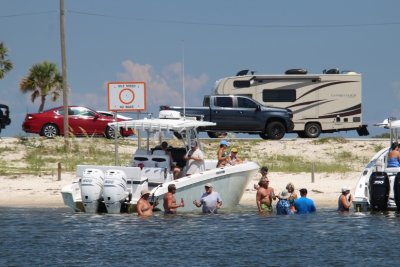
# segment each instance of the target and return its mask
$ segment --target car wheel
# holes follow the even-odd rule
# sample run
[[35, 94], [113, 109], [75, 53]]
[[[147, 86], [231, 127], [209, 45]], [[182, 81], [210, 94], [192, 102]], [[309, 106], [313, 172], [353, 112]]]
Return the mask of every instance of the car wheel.
[[319, 136], [321, 132], [321, 126], [317, 123], [308, 123], [305, 128], [305, 136], [308, 138], [315, 138], [319, 137]]
[[47, 124], [43, 126], [41, 130], [41, 134], [39, 135], [45, 136], [47, 138], [53, 138], [58, 135], [59, 135], [59, 131], [58, 127], [54, 124]]
[[107, 126], [106, 131], [105, 129], [105, 134], [106, 138], [110, 139], [114, 139], [115, 137], [115, 132], [113, 127]]
[[266, 135], [267, 135], [269, 139], [275, 140], [279, 140], [283, 138], [285, 134], [285, 129], [284, 125], [280, 122], [275, 121], [270, 123], [269, 123], [266, 128]]

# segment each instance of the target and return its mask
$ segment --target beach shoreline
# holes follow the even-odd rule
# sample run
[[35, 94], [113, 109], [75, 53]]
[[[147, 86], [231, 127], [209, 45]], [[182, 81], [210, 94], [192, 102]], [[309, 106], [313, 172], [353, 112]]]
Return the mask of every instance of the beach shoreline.
[[[55, 176], [44, 176], [36, 177], [31, 175], [23, 177], [16, 178], [5, 176], [0, 176], [0, 207], [6, 207], [43, 208], [58, 208], [65, 207], [61, 194], [62, 187], [78, 180], [73, 173], [63, 173], [59, 182]], [[274, 188], [275, 194], [279, 194], [286, 187], [287, 183], [292, 182], [295, 186], [297, 194], [299, 195], [298, 189], [305, 187], [308, 189], [308, 197], [314, 200], [317, 207], [324, 208], [332, 208], [337, 207], [337, 200], [341, 192], [342, 186], [349, 186], [354, 193], [354, 187], [358, 179], [359, 174], [355, 172], [341, 173], [314, 173], [314, 182], [312, 182], [311, 173], [299, 173], [295, 174], [291, 173], [269, 172], [270, 186]], [[256, 208], [256, 204], [255, 200], [256, 192], [253, 185], [258, 183], [260, 175], [256, 174], [252, 179], [246, 188], [239, 205], [252, 206]]]

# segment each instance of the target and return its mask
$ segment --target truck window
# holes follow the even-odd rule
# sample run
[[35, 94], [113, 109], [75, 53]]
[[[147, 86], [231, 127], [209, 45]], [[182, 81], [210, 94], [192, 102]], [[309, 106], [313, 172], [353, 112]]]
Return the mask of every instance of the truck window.
[[247, 98], [238, 97], [237, 99], [238, 101], [238, 107], [241, 108], [257, 108], [257, 104], [253, 101]]
[[262, 94], [262, 98], [264, 102], [295, 102], [296, 100], [296, 90], [294, 89], [282, 89], [272, 90], [264, 89]]
[[233, 106], [233, 98], [231, 97], [216, 97], [215, 100], [215, 106], [220, 107], [227, 107], [232, 108]]
[[203, 101], [203, 106], [205, 107], [209, 107], [210, 105], [210, 97], [208, 96], [206, 96]]

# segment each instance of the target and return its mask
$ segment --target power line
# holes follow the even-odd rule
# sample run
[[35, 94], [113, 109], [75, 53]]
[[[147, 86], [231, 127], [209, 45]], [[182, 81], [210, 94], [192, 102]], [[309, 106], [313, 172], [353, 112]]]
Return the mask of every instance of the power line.
[[393, 22], [371, 23], [337, 24], [320, 24], [316, 25], [310, 24], [297, 25], [283, 24], [240, 24], [220, 23], [198, 22], [191, 21], [169, 20], [152, 19], [133, 17], [125, 17], [117, 16], [95, 13], [70, 10], [69, 9], [69, 13], [73, 14], [82, 15], [102, 17], [117, 19], [141, 21], [149, 22], [154, 23], [167, 23], [172, 24], [191, 25], [206, 26], [229, 27], [236, 28], [240, 27], [245, 28], [334, 28], [357, 27], [385, 26], [400, 25], [400, 22]]
[[38, 15], [47, 14], [51, 14], [60, 13], [57, 11], [45, 11], [41, 12], [37, 12], [23, 13], [7, 15], [0, 15], [0, 18], [5, 18], [22, 17]]
[[[79, 15], [101, 17], [113, 19], [123, 20], [127, 20], [140, 21], [152, 23], [163, 23], [185, 25], [209, 26], [218, 27], [243, 28], [345, 28], [356, 27], [360, 28], [365, 27], [372, 27], [395, 26], [400, 25], [400, 22], [392, 22], [370, 23], [360, 23], [338, 24], [271, 24], [246, 24], [224, 23], [217, 23], [205, 22], [193, 21], [175, 20], [159, 19], [155, 19], [132, 17], [126, 17], [110, 15], [105, 14], [88, 12], [71, 10], [66, 10], [67, 13]], [[44, 11], [42, 12], [37, 12], [23, 13], [7, 15], [0, 15], [0, 19], [5, 18], [21, 17], [38, 15], [59, 13], [56, 11]]]

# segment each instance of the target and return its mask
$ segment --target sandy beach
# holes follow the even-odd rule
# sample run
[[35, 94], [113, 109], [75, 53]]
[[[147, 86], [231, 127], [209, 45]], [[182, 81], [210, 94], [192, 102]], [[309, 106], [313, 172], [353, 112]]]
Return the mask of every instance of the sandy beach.
[[[74, 172], [62, 172], [60, 182], [56, 174], [38, 176], [30, 175], [22, 175], [19, 177], [15, 175], [0, 175], [0, 206], [13, 207], [62, 207], [64, 206], [60, 192], [62, 187], [76, 180]], [[295, 186], [297, 190], [303, 187], [307, 188], [309, 192], [308, 196], [313, 199], [318, 207], [336, 207], [337, 203], [337, 199], [343, 186], [347, 186], [351, 188], [353, 193], [355, 185], [363, 168], [364, 163], [360, 162], [359, 166], [355, 166], [354, 171], [339, 173], [325, 173], [315, 172], [313, 183], [311, 172], [297, 173], [275, 172], [270, 170], [269, 176], [270, 180], [270, 186], [274, 188], [276, 195], [285, 188], [288, 182], [292, 182]], [[373, 147], [379, 143], [383, 145], [387, 144], [387, 141], [369, 141], [365, 142], [355, 141], [350, 141], [340, 145], [330, 144], [315, 145], [312, 141], [304, 139], [296, 140], [264, 141], [261, 149], [268, 153], [279, 153], [276, 151], [283, 151], [282, 153], [299, 155], [300, 152], [303, 157], [318, 157], [318, 155], [326, 160], [332, 160], [327, 157], [332, 149], [344, 151], [360, 151], [364, 158], [369, 158], [376, 153]], [[260, 175], [256, 174], [248, 185], [242, 198], [240, 204], [255, 206], [255, 199], [256, 191], [252, 186], [258, 182]], [[283, 149], [288, 146], [301, 148], [297, 151]], [[7, 151], [2, 151], [3, 161]], [[0, 146], [5, 143], [3, 138]], [[255, 151], [252, 147], [249, 151]], [[9, 142], [9, 146], [13, 142]]]
[[[62, 187], [76, 180], [75, 174], [70, 173], [66, 173], [61, 176], [61, 181], [57, 181], [57, 177], [47, 176], [38, 177], [30, 176], [18, 178], [12, 178], [0, 176], [0, 202], [1, 206], [16, 207], [64, 207], [60, 192]], [[313, 184], [310, 173], [301, 173], [297, 174], [285, 173], [280, 173], [276, 172], [269, 175], [271, 185], [277, 194], [285, 188], [288, 182], [293, 182], [297, 190], [302, 187], [307, 187], [309, 192], [308, 196], [314, 200], [317, 206], [322, 207], [332, 207], [337, 205], [337, 198], [343, 185], [347, 185], [354, 189], [355, 183], [357, 182], [359, 173], [352, 172], [341, 174], [331, 173], [327, 174], [319, 173], [315, 174]], [[241, 200], [240, 204], [245, 205], [255, 205], [255, 198], [256, 190], [254, 190], [253, 185], [258, 183], [259, 178], [258, 174], [249, 184]]]

